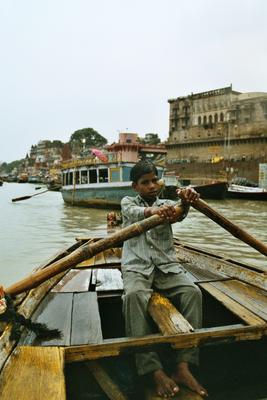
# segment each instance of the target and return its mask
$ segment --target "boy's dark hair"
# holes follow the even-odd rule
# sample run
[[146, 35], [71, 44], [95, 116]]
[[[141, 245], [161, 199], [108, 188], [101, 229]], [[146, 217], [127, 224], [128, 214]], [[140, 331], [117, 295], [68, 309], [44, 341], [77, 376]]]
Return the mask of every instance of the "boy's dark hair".
[[145, 160], [141, 160], [131, 169], [130, 174], [130, 180], [135, 183], [139, 182], [138, 181], [143, 175], [148, 174], [152, 172], [157, 176], [158, 176], [158, 171], [156, 167], [151, 161]]

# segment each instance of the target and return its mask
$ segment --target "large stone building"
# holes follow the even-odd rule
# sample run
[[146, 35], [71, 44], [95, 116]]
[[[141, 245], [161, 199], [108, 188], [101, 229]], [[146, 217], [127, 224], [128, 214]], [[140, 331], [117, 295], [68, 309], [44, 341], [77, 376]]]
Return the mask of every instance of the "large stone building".
[[[187, 177], [191, 174], [192, 177], [200, 173], [199, 164], [203, 164], [202, 172], [206, 176], [215, 177], [216, 174], [226, 172], [231, 168], [232, 173], [238, 175], [242, 174], [254, 180], [258, 177], [258, 162], [267, 162], [267, 93], [259, 92], [242, 93], [232, 90], [232, 86], [227, 87], [168, 100], [170, 107], [169, 137], [166, 144], [168, 164], [173, 169]], [[248, 163], [256, 166], [246, 174], [245, 167]], [[186, 163], [186, 168], [180, 166]]]

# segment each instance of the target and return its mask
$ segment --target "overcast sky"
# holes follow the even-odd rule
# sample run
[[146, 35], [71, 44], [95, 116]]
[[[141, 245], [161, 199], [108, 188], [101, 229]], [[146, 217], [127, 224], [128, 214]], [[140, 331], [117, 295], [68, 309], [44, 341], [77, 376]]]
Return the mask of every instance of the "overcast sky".
[[168, 137], [168, 99], [202, 91], [233, 85], [233, 89], [240, 91], [267, 91], [267, 0], [91, 0], [0, 0], [0, 49], [1, 53], [0, 74], [0, 161], [11, 161], [24, 158], [32, 145], [43, 139], [67, 141], [74, 131], [86, 127], [91, 127], [107, 138], [110, 143], [116, 140], [119, 131], [137, 132], [142, 136], [149, 132], [158, 133], [163, 140]]

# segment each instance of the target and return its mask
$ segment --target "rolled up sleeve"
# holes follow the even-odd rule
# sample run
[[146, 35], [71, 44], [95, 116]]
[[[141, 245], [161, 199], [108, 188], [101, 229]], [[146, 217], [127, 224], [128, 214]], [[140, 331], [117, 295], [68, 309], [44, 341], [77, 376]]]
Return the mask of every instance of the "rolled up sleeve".
[[144, 213], [145, 207], [139, 206], [135, 203], [133, 198], [127, 196], [122, 199], [121, 204], [121, 209], [122, 215], [124, 219], [129, 220], [133, 223], [144, 219], [145, 217]]

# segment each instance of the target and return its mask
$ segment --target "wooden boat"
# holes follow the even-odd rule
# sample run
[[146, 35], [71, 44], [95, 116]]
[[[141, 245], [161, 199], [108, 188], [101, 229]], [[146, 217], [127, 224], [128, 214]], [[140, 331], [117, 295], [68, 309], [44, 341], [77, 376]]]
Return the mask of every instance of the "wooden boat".
[[[225, 199], [227, 194], [228, 187], [228, 183], [225, 181], [221, 182], [216, 182], [198, 185], [189, 185], [192, 187], [200, 194], [202, 199]], [[178, 187], [185, 187], [179, 183], [175, 176], [164, 176], [165, 184], [165, 188], [161, 197], [176, 200], [178, 197], [176, 191]]]
[[22, 173], [18, 175], [17, 182], [20, 183], [27, 183], [28, 181], [28, 174], [26, 173]]
[[47, 184], [47, 188], [51, 191], [60, 191], [62, 187], [62, 184], [59, 182], [52, 181]]
[[[123, 287], [120, 271], [121, 246], [111, 248], [75, 265], [68, 271], [51, 278], [26, 294], [17, 296], [16, 301], [19, 312], [39, 322], [46, 322], [50, 328], [58, 328], [62, 333], [61, 338], [49, 340], [37, 339], [34, 334], [24, 331], [18, 343], [10, 341], [11, 326], [5, 326], [0, 339], [0, 400], [73, 399], [159, 399], [149, 392], [146, 385], [137, 378], [133, 362], [134, 352], [149, 348], [166, 350], [170, 347], [181, 348], [201, 346], [201, 362], [200, 381], [209, 389], [209, 400], [257, 400], [267, 398], [266, 366], [267, 358], [266, 344], [267, 326], [267, 267], [257, 267], [232, 260], [182, 243], [175, 238], [175, 246], [178, 259], [203, 292], [203, 304], [204, 319], [203, 328], [192, 331], [179, 312], [168, 307], [162, 311], [168, 326], [172, 328], [171, 334], [164, 324], [151, 335], [145, 337], [131, 338], [125, 337], [121, 298]], [[78, 238], [75, 244], [54, 257], [39, 270], [43, 270], [55, 261], [72, 254], [85, 243], [97, 243], [100, 238]], [[182, 400], [201, 400], [200, 396], [181, 387], [181, 392], [174, 398]], [[149, 311], [157, 311], [157, 303], [151, 299]], [[172, 324], [173, 317], [177, 323]]]
[[[132, 183], [130, 180], [130, 170], [136, 164], [132, 162], [110, 161], [98, 161], [94, 158], [89, 158], [62, 163], [63, 185], [61, 191], [63, 199], [66, 203], [71, 205], [98, 208], [106, 208], [119, 209], [121, 200], [126, 195], [132, 196], [136, 194], [132, 188]], [[160, 178], [164, 167], [157, 167], [159, 172]]]
[[262, 189], [264, 188], [245, 186], [241, 185], [231, 184], [228, 189], [227, 193], [227, 197], [233, 199], [255, 200], [259, 200], [266, 201], [267, 199], [267, 189]]
[[28, 178], [28, 183], [32, 183], [36, 184], [37, 183], [41, 183], [42, 181], [40, 176], [38, 175], [29, 175]]

